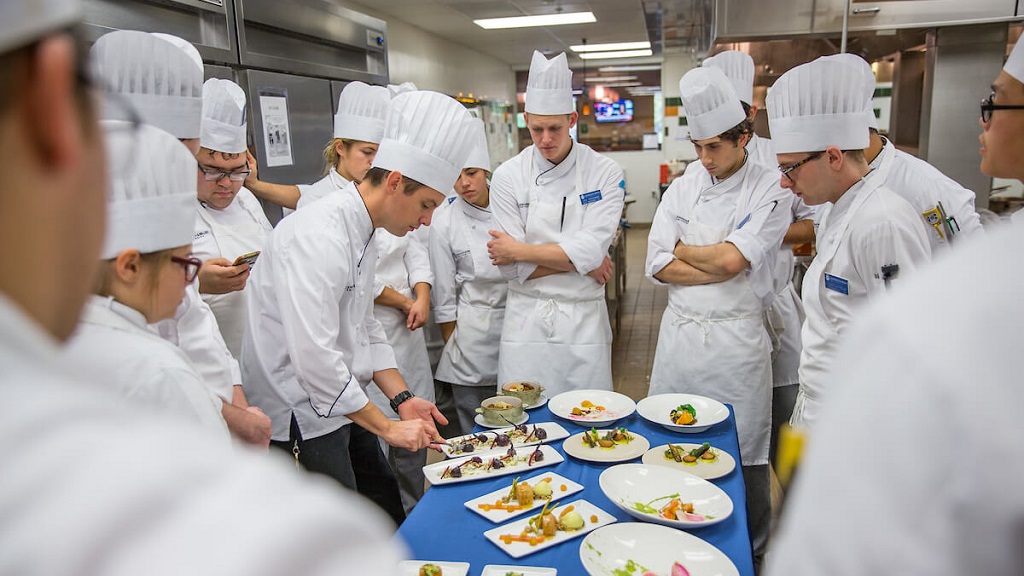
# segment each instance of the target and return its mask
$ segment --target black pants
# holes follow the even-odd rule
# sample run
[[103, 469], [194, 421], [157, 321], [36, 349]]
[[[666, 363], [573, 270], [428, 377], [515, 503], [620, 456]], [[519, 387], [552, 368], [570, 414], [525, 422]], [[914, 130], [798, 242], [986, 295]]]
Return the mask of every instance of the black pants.
[[377, 437], [360, 426], [352, 423], [326, 435], [304, 440], [293, 416], [291, 423], [289, 441], [272, 441], [271, 446], [292, 454], [296, 444], [299, 451], [298, 460], [307, 471], [326, 475], [334, 479], [346, 488], [357, 491], [377, 504], [399, 525], [404, 521], [405, 515], [401, 500], [397, 481], [380, 448]]
[[769, 465], [741, 466], [746, 490], [748, 530], [750, 535], [755, 571], [755, 575], [759, 573], [766, 549], [771, 520], [770, 477]]

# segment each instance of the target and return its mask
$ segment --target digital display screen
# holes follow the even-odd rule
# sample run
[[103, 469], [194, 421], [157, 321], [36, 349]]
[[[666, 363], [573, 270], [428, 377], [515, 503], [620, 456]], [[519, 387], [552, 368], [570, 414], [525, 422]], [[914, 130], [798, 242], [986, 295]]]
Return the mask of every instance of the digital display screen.
[[627, 99], [609, 103], [603, 102], [595, 102], [594, 106], [595, 120], [600, 123], [605, 122], [625, 122], [633, 120], [634, 106], [632, 100]]

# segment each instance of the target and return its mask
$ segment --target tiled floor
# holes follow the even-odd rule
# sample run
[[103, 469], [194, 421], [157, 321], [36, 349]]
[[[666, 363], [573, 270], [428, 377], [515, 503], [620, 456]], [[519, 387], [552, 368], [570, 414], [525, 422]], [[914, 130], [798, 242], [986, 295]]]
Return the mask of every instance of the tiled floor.
[[620, 326], [614, 341], [612, 353], [614, 389], [636, 400], [643, 399], [647, 394], [662, 314], [667, 304], [668, 287], [655, 285], [643, 276], [649, 229], [634, 227], [626, 231], [626, 288], [622, 296]]

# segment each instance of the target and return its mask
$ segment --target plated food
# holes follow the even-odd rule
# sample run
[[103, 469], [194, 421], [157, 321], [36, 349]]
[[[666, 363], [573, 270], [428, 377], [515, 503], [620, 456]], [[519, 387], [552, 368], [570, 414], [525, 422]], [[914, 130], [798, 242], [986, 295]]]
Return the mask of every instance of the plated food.
[[519, 398], [511, 396], [493, 396], [482, 401], [481, 406], [475, 410], [482, 418], [484, 422], [493, 426], [504, 426], [519, 423], [519, 419], [524, 415], [523, 410], [524, 402]]
[[603, 527], [588, 534], [580, 546], [579, 553], [584, 569], [592, 576], [617, 576], [654, 574], [660, 576], [706, 575], [727, 576], [738, 576], [739, 572], [730, 559], [716, 547], [697, 537], [682, 531], [652, 524], [624, 523]]
[[545, 445], [518, 448], [511, 446], [504, 452], [495, 452], [452, 459], [428, 465], [423, 467], [424, 476], [432, 485], [462, 482], [517, 473], [560, 463], [565, 460], [557, 450]]
[[539, 510], [546, 503], [558, 500], [583, 490], [583, 486], [571, 480], [552, 472], [538, 474], [525, 479], [516, 478], [507, 486], [466, 502], [465, 507], [495, 523], [502, 522], [533, 510]]
[[705, 480], [681, 471], [641, 464], [625, 464], [612, 467], [602, 473], [600, 480], [601, 489], [616, 506], [637, 519], [685, 529], [715, 524], [729, 517], [733, 511], [733, 504], [729, 496], [718, 487]]
[[600, 429], [591, 428], [590, 430], [573, 435], [564, 441], [562, 447], [566, 454], [582, 460], [607, 463], [624, 462], [641, 456], [649, 449], [650, 445], [646, 438], [624, 428]]
[[565, 428], [555, 422], [546, 422], [530, 425], [522, 424], [474, 434], [470, 434], [448, 439], [447, 446], [442, 446], [443, 452], [448, 458], [470, 454], [477, 454], [495, 451], [506, 451], [509, 446], [520, 447], [559, 440], [569, 435]]
[[680, 393], [670, 393], [650, 396], [637, 403], [637, 412], [645, 419], [673, 431], [687, 433], [696, 433], [705, 431], [715, 425], [729, 418], [729, 410], [725, 405], [713, 399], [697, 395]]
[[470, 564], [466, 562], [454, 562], [431, 560], [412, 560], [400, 562], [398, 573], [401, 576], [467, 576], [470, 568]]
[[502, 394], [508, 396], [517, 397], [523, 401], [524, 406], [528, 408], [535, 405], [539, 405], [539, 400], [545, 387], [534, 381], [522, 380], [503, 383], [501, 387]]
[[635, 439], [626, 428], [618, 427], [599, 434], [594, 427], [589, 432], [584, 432], [582, 438], [584, 444], [591, 448], [613, 449], [618, 445], [627, 444]]
[[615, 392], [603, 390], [577, 390], [562, 393], [550, 399], [548, 407], [551, 412], [558, 417], [583, 426], [602, 426], [609, 425], [623, 418], [630, 416], [636, 409], [636, 403], [627, 396]]
[[545, 505], [540, 513], [490, 530], [483, 534], [486, 538], [511, 556], [517, 558], [571, 540], [599, 527], [617, 521], [613, 516], [584, 500], [578, 500], [563, 506], [555, 505]]
[[482, 571], [481, 576], [556, 576], [558, 571], [554, 568], [523, 566], [501, 565], [486, 565]]
[[704, 479], [710, 480], [726, 476], [735, 469], [736, 465], [735, 459], [726, 451], [706, 443], [701, 444], [683, 443], [671, 443], [652, 448], [642, 456], [642, 464], [655, 465], [684, 471]]

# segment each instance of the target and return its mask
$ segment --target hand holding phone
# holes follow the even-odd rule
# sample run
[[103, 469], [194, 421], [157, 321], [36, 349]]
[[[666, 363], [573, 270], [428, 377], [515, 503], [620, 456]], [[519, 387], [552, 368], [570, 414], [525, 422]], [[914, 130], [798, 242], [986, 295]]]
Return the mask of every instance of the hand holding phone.
[[248, 264], [250, 268], [254, 265], [257, 259], [260, 254], [260, 251], [255, 251], [250, 253], [244, 254], [235, 259], [232, 265], [234, 266], [238, 266], [244, 263]]

